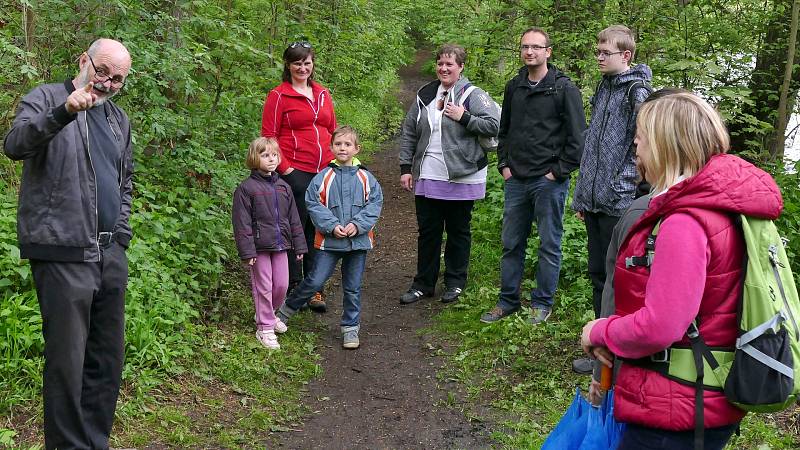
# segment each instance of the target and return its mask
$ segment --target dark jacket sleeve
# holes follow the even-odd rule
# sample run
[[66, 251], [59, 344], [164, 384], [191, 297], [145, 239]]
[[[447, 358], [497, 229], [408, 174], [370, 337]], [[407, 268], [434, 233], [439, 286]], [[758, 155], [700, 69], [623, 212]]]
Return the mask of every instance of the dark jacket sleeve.
[[551, 167], [551, 171], [557, 179], [562, 180], [568, 177], [570, 173], [579, 167], [583, 149], [586, 126], [585, 116], [582, 99], [580, 92], [572, 82], [566, 81], [564, 89], [564, 113], [563, 117], [564, 123], [564, 146], [559, 155], [558, 160]]
[[289, 209], [290, 213], [289, 220], [293, 249], [296, 254], [304, 254], [308, 252], [308, 248], [305, 237], [303, 226], [299, 218], [299, 214], [296, 207], [294, 196], [290, 188], [288, 189]]
[[76, 118], [75, 114], [68, 113], [64, 104], [56, 105], [49, 105], [46, 95], [42, 87], [37, 87], [25, 96], [21, 101], [17, 109], [15, 118], [4, 142], [4, 153], [13, 160], [22, 160], [32, 158], [40, 152], [45, 151], [51, 139]]
[[511, 94], [513, 91], [511, 87], [513, 79], [506, 84], [501, 109], [501, 115], [499, 123], [498, 136], [498, 145], [497, 149], [498, 159], [498, 170], [501, 170], [508, 165], [508, 153], [505, 144], [505, 140], [509, 130], [510, 118], [510, 107], [512, 99]]
[[239, 255], [242, 260], [249, 259], [257, 256], [252, 226], [252, 199], [246, 193], [241, 185], [235, 190], [233, 198], [232, 218], [234, 237]]
[[127, 131], [126, 144], [123, 155], [125, 159], [125, 172], [121, 174], [122, 182], [120, 213], [115, 230], [123, 236], [115, 238], [123, 247], [127, 248], [132, 237], [132, 232], [129, 221], [131, 213], [132, 201], [132, 181], [134, 170], [134, 164], [132, 152], [132, 139], [129, 119], [121, 110], [122, 122], [127, 125]]

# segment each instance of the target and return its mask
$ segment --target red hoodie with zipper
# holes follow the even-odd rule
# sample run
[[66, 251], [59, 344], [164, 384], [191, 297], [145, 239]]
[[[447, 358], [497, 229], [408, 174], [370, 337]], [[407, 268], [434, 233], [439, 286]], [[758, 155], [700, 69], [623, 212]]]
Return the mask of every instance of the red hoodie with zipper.
[[331, 135], [337, 125], [331, 96], [329, 91], [321, 85], [311, 81], [313, 101], [294, 90], [290, 82], [284, 82], [268, 93], [263, 110], [261, 136], [277, 138], [283, 156], [276, 170], [283, 174], [289, 167], [309, 173], [319, 173], [334, 157], [330, 149]]

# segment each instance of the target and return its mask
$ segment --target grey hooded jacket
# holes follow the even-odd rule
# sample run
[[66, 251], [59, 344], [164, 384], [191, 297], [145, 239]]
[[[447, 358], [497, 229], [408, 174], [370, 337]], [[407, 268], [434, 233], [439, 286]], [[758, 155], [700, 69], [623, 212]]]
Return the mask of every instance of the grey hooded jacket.
[[632, 109], [628, 96], [628, 87], [632, 89], [630, 94], [636, 106], [645, 100], [651, 91], [643, 84], [629, 85], [636, 80], [650, 82], [652, 75], [650, 68], [643, 64], [639, 64], [622, 73], [612, 76], [604, 76], [592, 100], [592, 117], [585, 141], [572, 207], [576, 211], [599, 213], [619, 217], [633, 201], [637, 176], [633, 143], [635, 132], [636, 110]]
[[[443, 115], [441, 129], [441, 139], [444, 159], [450, 180], [474, 173], [486, 166], [488, 162], [485, 152], [478, 142], [477, 136], [497, 136], [500, 119], [489, 95], [481, 89], [476, 87], [463, 102], [459, 96], [470, 84], [469, 80], [462, 76], [455, 84], [452, 90], [454, 98], [447, 100], [453, 103], [466, 104], [467, 110], [458, 122]], [[440, 82], [436, 80], [420, 88], [414, 103], [408, 112], [402, 125], [399, 159], [402, 174], [411, 173], [414, 180], [419, 179], [421, 162], [430, 141], [431, 129], [427, 105], [435, 98]]]
[[[89, 140], [86, 113], [69, 114], [64, 105], [69, 94], [73, 89], [71, 80], [61, 84], [47, 84], [36, 87], [21, 100], [12, 126], [4, 141], [4, 152], [11, 159], [24, 161], [19, 198], [17, 228], [21, 257], [53, 261], [96, 262], [100, 260], [100, 250], [98, 242], [97, 191], [96, 176], [89, 152]], [[132, 235], [129, 221], [131, 202], [133, 168], [130, 124], [125, 112], [108, 100], [102, 107], [120, 150], [120, 212], [113, 230], [115, 240], [127, 248]]]

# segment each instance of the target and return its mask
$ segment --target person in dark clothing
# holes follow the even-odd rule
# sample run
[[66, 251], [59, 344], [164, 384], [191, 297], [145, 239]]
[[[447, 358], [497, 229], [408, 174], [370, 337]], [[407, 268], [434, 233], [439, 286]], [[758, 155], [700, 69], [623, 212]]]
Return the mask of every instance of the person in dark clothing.
[[17, 218], [18, 241], [22, 258], [29, 258], [41, 312], [45, 344], [43, 384], [45, 446], [49, 449], [107, 448], [119, 391], [124, 354], [124, 306], [128, 272], [126, 251], [132, 235], [129, 224], [133, 169], [130, 124], [126, 114], [109, 100], [124, 86], [131, 64], [131, 58], [123, 43], [108, 39], [98, 39], [79, 58], [79, 75], [64, 83], [40, 85], [22, 98], [11, 128], [4, 141], [4, 153], [12, 159], [24, 161]]
[[[614, 25], [601, 31], [598, 35], [596, 59], [603, 77], [591, 100], [592, 112], [572, 204], [578, 218], [584, 221], [587, 233], [588, 273], [593, 289], [593, 305], [595, 317], [600, 317], [601, 299], [606, 276], [604, 261], [614, 227], [622, 214], [632, 202], [637, 188], [634, 145], [635, 125], [637, 105], [641, 104], [650, 93], [651, 69], [645, 64], [630, 65], [635, 53], [635, 41], [632, 31], [623, 25]], [[572, 367], [575, 372], [583, 374], [591, 373], [591, 362], [588, 357], [574, 360]]]
[[537, 286], [531, 293], [533, 313], [530, 323], [537, 324], [546, 320], [551, 312], [561, 264], [561, 239], [563, 231], [562, 221], [571, 172], [577, 169], [582, 154], [583, 136], [586, 125], [580, 92], [567, 76], [548, 63], [552, 50], [550, 39], [546, 32], [538, 28], [530, 28], [521, 35], [520, 53], [525, 65], [514, 78], [507, 83], [504, 96], [498, 138], [498, 167], [505, 181], [505, 201], [502, 236], [503, 252], [501, 263], [501, 292], [496, 306], [481, 317], [481, 321], [487, 323], [499, 320], [520, 309], [520, 284], [522, 279], [527, 242], [532, 223], [536, 221], [540, 242], [536, 275]]

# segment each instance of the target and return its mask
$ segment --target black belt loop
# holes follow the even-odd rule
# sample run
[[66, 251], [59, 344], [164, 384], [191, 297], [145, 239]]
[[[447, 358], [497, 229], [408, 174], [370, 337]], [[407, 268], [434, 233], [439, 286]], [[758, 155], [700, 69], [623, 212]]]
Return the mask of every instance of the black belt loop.
[[106, 247], [110, 245], [114, 240], [114, 233], [112, 232], [102, 232], [98, 233], [97, 238], [98, 245], [102, 247]]

